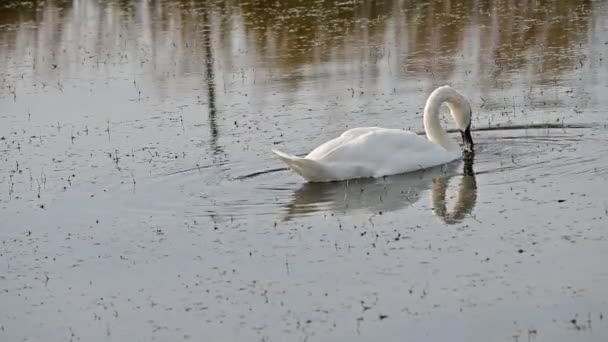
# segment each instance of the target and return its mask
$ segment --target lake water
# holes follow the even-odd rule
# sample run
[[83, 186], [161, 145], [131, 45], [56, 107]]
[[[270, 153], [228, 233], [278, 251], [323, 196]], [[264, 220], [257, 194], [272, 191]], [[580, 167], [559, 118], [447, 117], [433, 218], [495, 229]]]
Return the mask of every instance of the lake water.
[[[0, 341], [152, 341], [578, 341], [607, 341], [608, 333], [608, 1], [188, 1], [37, 0], [0, 2]], [[283, 167], [270, 148], [300, 155], [354, 126], [380, 126], [422, 131], [422, 109], [429, 92], [448, 83], [472, 101], [476, 157], [433, 169], [374, 180], [309, 184]]]

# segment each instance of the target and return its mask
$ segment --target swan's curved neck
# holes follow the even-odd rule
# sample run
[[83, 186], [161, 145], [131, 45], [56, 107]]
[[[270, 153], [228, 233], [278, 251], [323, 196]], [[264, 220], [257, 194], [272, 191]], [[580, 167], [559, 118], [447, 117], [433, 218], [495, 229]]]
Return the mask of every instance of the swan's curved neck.
[[423, 120], [425, 132], [428, 140], [441, 146], [451, 152], [459, 152], [460, 148], [459, 144], [449, 137], [445, 130], [440, 123], [439, 116], [440, 109], [443, 103], [447, 104], [453, 117], [456, 118], [456, 111], [462, 112], [462, 109], [466, 101], [462, 96], [450, 87], [440, 87], [431, 93], [426, 103], [424, 110], [424, 116]]

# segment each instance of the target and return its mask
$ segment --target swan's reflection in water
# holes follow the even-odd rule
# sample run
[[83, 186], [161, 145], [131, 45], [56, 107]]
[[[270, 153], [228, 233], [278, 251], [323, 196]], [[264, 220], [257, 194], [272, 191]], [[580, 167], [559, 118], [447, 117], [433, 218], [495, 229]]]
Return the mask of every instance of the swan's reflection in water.
[[[422, 193], [430, 189], [433, 211], [438, 216], [447, 224], [452, 224], [460, 222], [473, 211], [477, 197], [477, 188], [473, 166], [473, 157], [468, 157], [458, 162], [410, 173], [375, 179], [360, 179], [340, 182], [322, 183], [306, 183], [294, 192], [292, 200], [286, 206], [286, 213], [283, 219], [287, 220], [321, 211], [328, 211], [338, 214], [344, 214], [357, 212], [382, 213], [394, 211], [407, 207], [420, 199]], [[448, 210], [446, 194], [451, 179], [461, 179], [457, 191], [455, 203], [451, 211]]]
[[458, 177], [438, 177], [433, 179], [433, 182], [431, 195], [433, 211], [437, 216], [441, 217], [446, 224], [453, 224], [461, 222], [465, 217], [473, 211], [477, 198], [477, 187], [475, 175], [473, 168], [473, 157], [467, 157], [462, 161], [463, 167], [463, 171], [461, 175], [455, 202], [451, 212], [447, 208], [446, 191], [448, 187], [449, 179]]

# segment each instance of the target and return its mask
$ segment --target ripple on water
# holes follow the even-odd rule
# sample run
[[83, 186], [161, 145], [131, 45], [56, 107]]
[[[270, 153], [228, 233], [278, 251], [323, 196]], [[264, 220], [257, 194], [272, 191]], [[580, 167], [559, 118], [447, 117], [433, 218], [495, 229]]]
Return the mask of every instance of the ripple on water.
[[[0, 145], [0, 340], [123, 340], [132, 335], [144, 340], [367, 341], [371, 340], [604, 341], [608, 331], [608, 275], [605, 270], [608, 214], [606, 56], [608, 0], [386, 1], [224, 1], [220, 0], [44, 1], [1, 0], [0, 9]], [[321, 185], [307, 184], [290, 171], [266, 172], [284, 166], [269, 151], [273, 147], [300, 154], [352, 127], [376, 125], [420, 131], [423, 102], [432, 89], [445, 83], [456, 87], [472, 101], [478, 151], [472, 163], [458, 161], [445, 167], [404, 175]], [[593, 123], [575, 127], [564, 122]]]
[[[206, 196], [198, 196], [198, 203], [189, 211], [190, 215], [208, 215], [245, 218], [249, 215], [260, 215], [289, 220], [321, 213], [330, 213], [334, 215], [369, 214], [387, 213], [406, 209], [412, 206], [429, 192], [434, 204], [436, 214], [446, 213], [445, 200], [453, 197], [445, 194], [450, 182], [459, 184], [454, 196], [470, 201], [459, 211], [471, 213], [477, 188], [476, 178], [482, 177], [482, 184], [496, 185], [527, 181], [540, 177], [586, 174], [603, 175], [606, 171], [606, 153], [604, 133], [601, 129], [582, 128], [565, 130], [544, 128], [521, 130], [498, 130], [475, 132], [477, 150], [475, 158], [470, 162], [457, 161], [447, 165], [402, 175], [328, 183], [307, 183], [289, 170], [277, 168], [253, 172], [248, 176], [224, 182], [218, 189], [218, 201], [206, 189]], [[500, 181], [495, 180], [494, 174], [508, 174]], [[464, 205], [456, 203], [455, 207]]]

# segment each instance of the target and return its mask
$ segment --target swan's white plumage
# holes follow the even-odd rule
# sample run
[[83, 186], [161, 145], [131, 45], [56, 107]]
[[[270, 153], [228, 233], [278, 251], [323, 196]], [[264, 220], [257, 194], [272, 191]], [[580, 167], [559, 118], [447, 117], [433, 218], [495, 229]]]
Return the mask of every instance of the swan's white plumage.
[[[444, 130], [440, 128], [438, 120], [438, 111], [441, 103], [452, 100], [450, 104], [450, 109], [455, 117], [459, 115], [455, 107], [461, 104], [458, 99], [454, 100], [454, 96], [461, 96], [450, 88], [446, 86], [436, 89], [430, 96], [425, 109], [425, 127], [429, 140], [412, 132], [396, 129], [391, 129], [376, 127], [362, 127], [350, 129], [338, 137], [320, 145], [303, 158], [289, 155], [274, 149], [272, 151], [293, 170], [309, 181], [318, 182], [337, 181], [357, 178], [378, 177], [414, 171], [450, 162], [461, 157], [461, 152], [458, 144], [448, 138]], [[463, 107], [461, 111], [467, 111], [469, 115], [471, 110]], [[468, 124], [460, 118], [456, 118], [462, 122]]]

